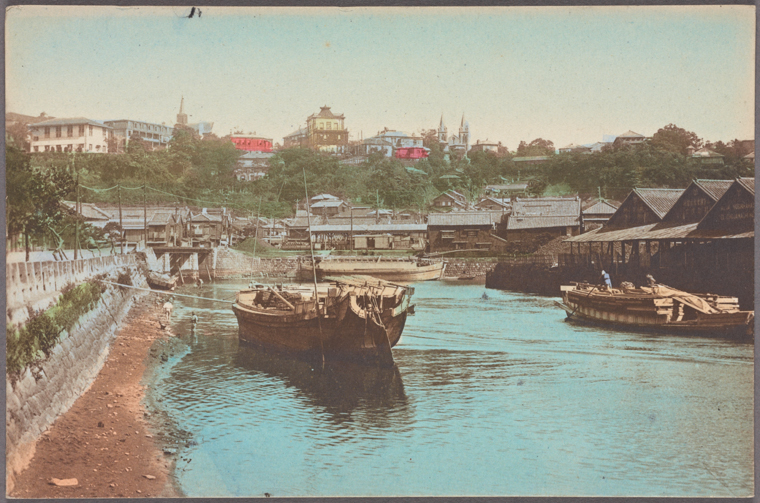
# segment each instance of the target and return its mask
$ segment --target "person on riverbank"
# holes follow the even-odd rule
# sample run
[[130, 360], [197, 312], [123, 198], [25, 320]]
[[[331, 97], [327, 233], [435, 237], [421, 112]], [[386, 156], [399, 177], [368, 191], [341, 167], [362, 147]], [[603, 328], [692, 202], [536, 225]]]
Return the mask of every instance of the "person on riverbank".
[[163, 306], [164, 313], [166, 318], [166, 322], [169, 323], [171, 319], [171, 315], [173, 308], [173, 304], [169, 301], [167, 301]]

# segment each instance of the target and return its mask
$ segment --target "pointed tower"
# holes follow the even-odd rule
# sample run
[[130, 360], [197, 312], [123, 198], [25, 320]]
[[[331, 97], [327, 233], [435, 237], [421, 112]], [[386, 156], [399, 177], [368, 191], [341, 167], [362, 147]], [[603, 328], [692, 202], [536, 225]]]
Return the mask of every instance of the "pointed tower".
[[444, 143], [442, 142], [446, 142], [447, 132], [445, 124], [444, 126], [443, 116], [441, 116], [440, 124], [438, 130], [438, 141]]
[[181, 102], [180, 108], [179, 112], [177, 116], [177, 124], [183, 125], [187, 125], [188, 123], [188, 118], [187, 114], [184, 113], [184, 97], [182, 97]]
[[460, 126], [459, 133], [459, 139], [460, 143], [465, 147], [465, 153], [469, 151], [470, 144], [470, 140], [469, 123], [465, 121], [464, 114], [463, 114]]

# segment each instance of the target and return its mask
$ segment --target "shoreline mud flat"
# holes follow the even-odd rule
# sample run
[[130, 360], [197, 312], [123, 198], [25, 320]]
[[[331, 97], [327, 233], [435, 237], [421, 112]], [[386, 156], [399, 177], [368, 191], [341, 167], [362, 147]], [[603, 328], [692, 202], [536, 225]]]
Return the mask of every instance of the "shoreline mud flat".
[[[17, 476], [15, 485], [9, 496], [16, 498], [146, 497], [180, 497], [181, 493], [172, 476], [174, 460], [165, 454], [163, 444], [171, 434], [158, 414], [154, 418], [144, 405], [146, 390], [143, 378], [152, 366], [163, 363], [163, 356], [151, 351], [155, 342], [174, 338], [170, 328], [162, 329], [159, 324], [161, 303], [155, 295], [147, 295], [136, 300], [111, 347], [106, 363], [90, 387], [38, 440], [34, 456], [27, 467]], [[76, 485], [56, 485], [52, 479], [72, 484], [76, 478]]]

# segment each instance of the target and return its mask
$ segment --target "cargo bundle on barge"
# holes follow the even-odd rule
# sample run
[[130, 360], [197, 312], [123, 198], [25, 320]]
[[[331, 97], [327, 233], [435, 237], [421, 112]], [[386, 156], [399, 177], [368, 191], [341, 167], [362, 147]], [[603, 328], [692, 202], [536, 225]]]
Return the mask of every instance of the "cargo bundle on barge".
[[568, 319], [594, 322], [640, 329], [651, 329], [698, 334], [712, 333], [717, 334], [752, 335], [753, 329], [754, 311], [740, 311], [737, 298], [708, 294], [694, 294], [685, 292], [662, 285], [647, 287], [616, 288], [602, 287], [585, 283], [580, 283], [562, 287], [563, 301], [556, 304], [566, 311]]
[[355, 256], [351, 257], [317, 257], [314, 261], [307, 259], [300, 262], [300, 275], [304, 278], [311, 278], [315, 271], [314, 263], [316, 263], [316, 274], [319, 279], [331, 276], [352, 275], [365, 275], [384, 280], [408, 283], [415, 282], [441, 279], [445, 269], [445, 261], [420, 258], [364, 257]]

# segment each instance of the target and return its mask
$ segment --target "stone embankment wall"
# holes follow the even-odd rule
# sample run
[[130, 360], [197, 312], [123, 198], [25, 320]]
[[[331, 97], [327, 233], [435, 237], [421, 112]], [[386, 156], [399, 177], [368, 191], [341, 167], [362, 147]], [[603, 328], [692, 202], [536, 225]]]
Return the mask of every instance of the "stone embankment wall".
[[96, 275], [120, 266], [133, 266], [142, 262], [136, 254], [114, 255], [67, 261], [21, 262], [6, 264], [6, 306], [7, 324], [21, 325], [29, 319], [29, 310], [37, 311], [44, 310], [55, 302], [61, 294], [61, 290], [68, 285], [80, 283]]
[[[108, 285], [95, 308], [83, 315], [69, 332], [63, 332], [59, 341], [47, 358], [28, 367], [16, 378], [6, 377], [6, 492], [12, 491], [15, 476], [33, 458], [36, 443], [41, 434], [50, 427], [57, 417], [67, 411], [81, 394], [87, 390], [103, 366], [120, 323], [129, 310], [138, 291]], [[106, 280], [115, 282], [120, 273], [128, 272], [134, 286], [147, 287], [143, 264], [132, 255], [89, 259], [72, 263], [60, 262], [53, 265], [45, 263], [8, 264], [13, 274], [8, 274], [8, 294], [16, 303], [26, 301], [31, 305], [45, 293], [50, 293], [45, 298], [57, 299], [60, 289], [70, 283], [78, 284], [100, 274], [106, 273]]]
[[217, 253], [216, 258], [216, 274], [218, 278], [245, 278], [250, 276], [259, 277], [263, 275], [270, 276], [293, 276], [298, 269], [298, 263], [299, 259], [296, 257], [268, 258], [254, 257], [241, 252], [229, 249], [220, 248]]
[[455, 278], [473, 276], [476, 278], [485, 277], [487, 273], [493, 270], [497, 262], [455, 261], [457, 260], [446, 260], [446, 267], [444, 273], [444, 277], [457, 277]]

